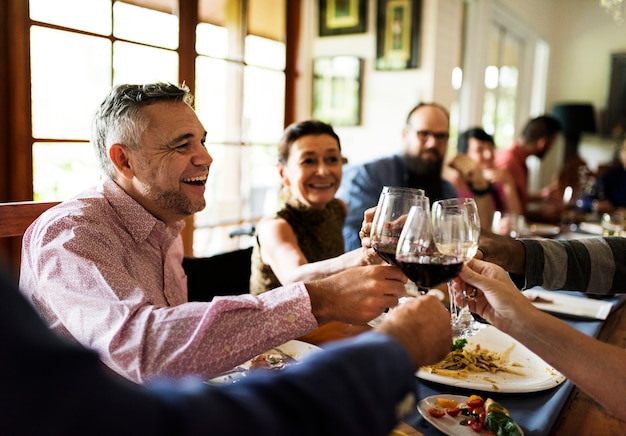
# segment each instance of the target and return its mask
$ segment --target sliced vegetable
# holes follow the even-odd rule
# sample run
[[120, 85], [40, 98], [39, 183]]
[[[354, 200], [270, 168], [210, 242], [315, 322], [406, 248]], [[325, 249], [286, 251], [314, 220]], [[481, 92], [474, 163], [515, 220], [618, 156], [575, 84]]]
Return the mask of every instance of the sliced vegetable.
[[521, 436], [519, 429], [512, 418], [506, 414], [500, 411], [494, 411], [487, 413], [484, 424], [487, 429], [499, 436]]
[[444, 409], [457, 407], [458, 404], [456, 400], [452, 399], [438, 397], [437, 400], [438, 405]]
[[487, 413], [494, 411], [500, 411], [506, 414], [506, 415], [510, 415], [507, 409], [506, 409], [499, 403], [490, 398], [488, 398], [485, 402], [485, 409]]

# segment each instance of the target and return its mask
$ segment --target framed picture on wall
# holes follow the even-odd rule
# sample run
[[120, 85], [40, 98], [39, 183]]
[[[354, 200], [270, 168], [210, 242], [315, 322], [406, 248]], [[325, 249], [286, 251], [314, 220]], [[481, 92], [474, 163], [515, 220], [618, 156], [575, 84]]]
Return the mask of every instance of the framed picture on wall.
[[419, 67], [419, 52], [421, 21], [421, 0], [378, 0], [377, 21], [377, 41], [376, 70], [401, 70]]
[[321, 57], [314, 59], [313, 72], [313, 102], [312, 117], [335, 126], [358, 126], [361, 121], [361, 93], [362, 59], [354, 56], [336, 56], [332, 57]]
[[367, 16], [366, 12], [367, 6], [367, 0], [319, 0], [319, 35], [324, 36], [341, 35], [357, 33], [362, 33], [366, 31], [366, 22]]

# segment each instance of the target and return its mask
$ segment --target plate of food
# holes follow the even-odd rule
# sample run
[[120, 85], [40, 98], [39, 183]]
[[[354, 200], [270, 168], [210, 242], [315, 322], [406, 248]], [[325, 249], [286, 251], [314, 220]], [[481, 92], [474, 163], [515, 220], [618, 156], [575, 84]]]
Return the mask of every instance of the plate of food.
[[543, 311], [560, 315], [565, 315], [576, 318], [605, 320], [613, 308], [613, 302], [597, 300], [591, 298], [565, 294], [561, 292], [530, 289], [523, 292], [526, 297], [532, 301], [534, 306]]
[[462, 396], [462, 395], [441, 394], [422, 399], [417, 406], [419, 413], [430, 423], [444, 434], [452, 436], [474, 436], [482, 434], [494, 434], [510, 436], [523, 436], [523, 431], [510, 415], [506, 408], [489, 397], [485, 400], [479, 395]]
[[246, 376], [249, 371], [264, 370], [279, 370], [298, 363], [311, 354], [321, 351], [320, 347], [301, 341], [295, 340], [291, 340], [283, 344], [258, 355], [242, 364], [205, 382], [209, 384], [227, 384], [234, 383]]
[[457, 341], [455, 350], [451, 351], [442, 362], [420, 368], [417, 373], [418, 378], [446, 385], [489, 392], [504, 392], [513, 393], [536, 392], [552, 388], [564, 382], [566, 378], [559, 372], [515, 339], [492, 326], [487, 326], [461, 344]]

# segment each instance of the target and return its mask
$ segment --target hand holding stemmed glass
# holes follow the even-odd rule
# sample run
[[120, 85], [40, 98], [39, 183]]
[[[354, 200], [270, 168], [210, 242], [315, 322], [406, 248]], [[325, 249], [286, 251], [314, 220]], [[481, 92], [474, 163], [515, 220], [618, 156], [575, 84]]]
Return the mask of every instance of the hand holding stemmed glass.
[[[477, 207], [473, 198], [451, 198], [434, 202], [432, 208], [433, 240], [439, 251], [444, 254], [462, 258], [464, 262], [468, 262], [477, 252], [480, 233], [480, 222]], [[477, 322], [467, 307], [467, 295], [463, 294], [455, 298], [452, 282], [448, 284], [453, 333], [453, 337], [465, 337], [473, 335], [482, 327], [481, 323]]]
[[385, 186], [382, 190], [371, 226], [370, 237], [371, 246], [374, 250], [383, 260], [392, 265], [396, 265], [396, 251], [397, 243], [405, 221], [411, 207], [419, 204], [421, 198], [424, 198], [424, 191], [420, 189], [400, 187], [395, 187]]

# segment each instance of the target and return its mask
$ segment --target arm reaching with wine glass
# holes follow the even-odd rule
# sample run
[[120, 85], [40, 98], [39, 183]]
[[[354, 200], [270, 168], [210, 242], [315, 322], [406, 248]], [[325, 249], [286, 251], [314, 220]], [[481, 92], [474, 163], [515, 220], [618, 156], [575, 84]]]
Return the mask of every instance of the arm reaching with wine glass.
[[[540, 311], [517, 289], [503, 269], [495, 264], [475, 259], [464, 266], [454, 284], [456, 293], [476, 289], [473, 300], [469, 302], [470, 310], [485, 318], [497, 328], [513, 337], [559, 371], [604, 407], [609, 413], [626, 422], [626, 410], [623, 406], [623, 397], [626, 390], [626, 378], [623, 371], [626, 366], [626, 353], [624, 349], [601, 342], [576, 330], [558, 318]], [[603, 356], [593, 360], [587, 356]]]
[[622, 260], [626, 254], [626, 237], [595, 237], [573, 240], [559, 240], [543, 238], [514, 239], [481, 230], [477, 258], [497, 264], [510, 273], [515, 284], [522, 290], [538, 286], [548, 289], [566, 289], [598, 294], [624, 293], [623, 283], [626, 279], [626, 264]]

